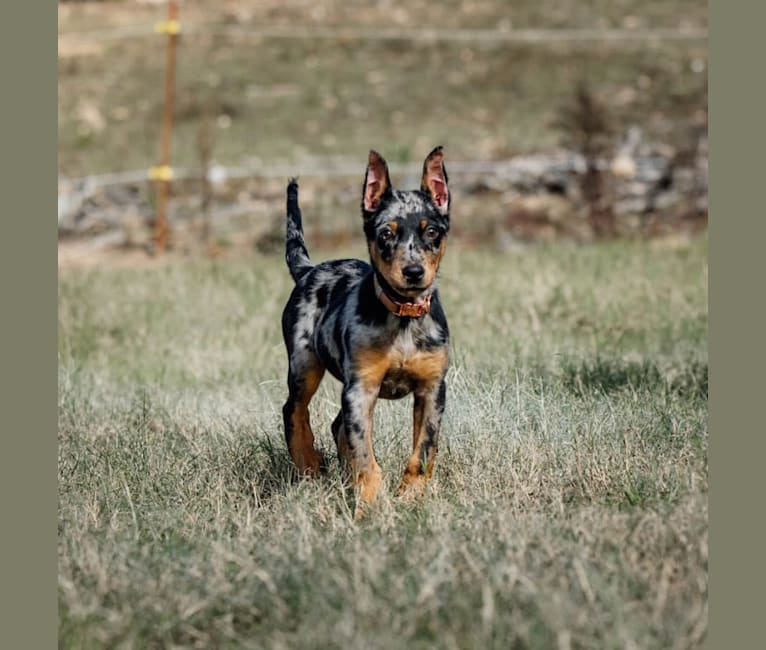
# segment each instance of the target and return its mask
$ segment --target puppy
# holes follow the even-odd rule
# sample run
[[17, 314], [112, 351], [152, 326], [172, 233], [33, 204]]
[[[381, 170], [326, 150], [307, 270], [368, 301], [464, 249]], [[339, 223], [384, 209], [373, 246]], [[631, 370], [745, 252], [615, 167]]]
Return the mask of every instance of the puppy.
[[341, 407], [331, 427], [340, 460], [350, 463], [357, 500], [356, 517], [361, 517], [381, 489], [382, 473], [374, 455], [372, 440], [373, 411], [377, 398], [398, 399], [413, 393], [413, 448], [398, 493], [421, 493], [433, 472], [441, 420], [445, 404], [449, 333], [447, 321], [436, 286], [438, 268], [445, 252], [449, 227], [450, 194], [442, 147], [437, 147], [425, 158], [420, 189], [405, 192], [392, 188], [386, 161], [376, 152], [370, 150], [362, 194], [361, 214], [370, 262], [348, 259], [311, 264], [304, 239], [296, 179], [291, 180], [287, 188], [286, 263], [296, 284], [283, 311], [282, 328], [288, 355], [288, 397], [283, 409], [286, 442], [294, 465], [303, 476], [320, 472], [320, 455], [315, 451], [308, 406], [326, 370], [343, 384]]

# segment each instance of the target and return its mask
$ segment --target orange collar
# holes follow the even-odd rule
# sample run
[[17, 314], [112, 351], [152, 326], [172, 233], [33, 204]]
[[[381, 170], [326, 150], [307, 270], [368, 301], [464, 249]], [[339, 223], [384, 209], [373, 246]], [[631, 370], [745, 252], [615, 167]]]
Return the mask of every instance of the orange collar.
[[430, 312], [431, 293], [427, 294], [423, 299], [417, 302], [408, 302], [402, 303], [394, 300], [388, 296], [379, 283], [377, 275], [373, 272], [374, 285], [376, 296], [391, 313], [398, 317], [410, 317], [419, 318]]

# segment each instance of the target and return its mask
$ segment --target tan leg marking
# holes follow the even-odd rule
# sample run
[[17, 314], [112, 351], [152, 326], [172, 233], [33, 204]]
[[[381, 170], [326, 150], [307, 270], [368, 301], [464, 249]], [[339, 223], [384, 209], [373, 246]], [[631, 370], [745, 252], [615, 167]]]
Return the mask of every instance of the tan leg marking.
[[292, 431], [289, 448], [292, 459], [300, 475], [315, 476], [319, 475], [321, 458], [314, 448], [314, 438], [310, 423], [310, 415], [308, 409], [309, 402], [315, 393], [324, 374], [324, 368], [312, 368], [303, 376], [304, 388], [302, 397], [295, 405], [293, 413], [291, 417]]

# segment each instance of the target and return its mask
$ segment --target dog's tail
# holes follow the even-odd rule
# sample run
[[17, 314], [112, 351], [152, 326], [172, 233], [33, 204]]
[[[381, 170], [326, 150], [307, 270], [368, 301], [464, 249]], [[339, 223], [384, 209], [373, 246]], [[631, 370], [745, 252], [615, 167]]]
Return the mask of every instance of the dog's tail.
[[287, 187], [287, 215], [286, 238], [286, 250], [285, 259], [291, 275], [296, 283], [313, 267], [305, 244], [301, 213], [298, 201], [298, 184], [296, 178], [292, 178]]

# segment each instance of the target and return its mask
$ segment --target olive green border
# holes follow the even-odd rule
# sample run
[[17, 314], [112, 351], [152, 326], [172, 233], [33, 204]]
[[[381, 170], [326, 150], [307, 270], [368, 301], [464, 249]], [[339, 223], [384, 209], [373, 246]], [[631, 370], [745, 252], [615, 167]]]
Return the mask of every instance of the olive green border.
[[763, 135], [766, 115], [763, 32], [766, 21], [766, 6], [762, 3], [734, 3], [709, 2], [710, 221], [710, 454], [710, 588], [709, 648], [757, 647], [763, 644], [763, 604], [764, 490], [762, 459], [764, 446], [763, 419], [756, 416], [763, 400], [764, 370], [760, 363], [764, 356], [764, 249], [766, 226], [764, 208], [766, 142]]
[[56, 553], [56, 461], [57, 401], [56, 310], [57, 288], [55, 211], [56, 207], [57, 39], [57, 14], [54, 0], [29, 2], [20, 1], [0, 4], [2, 101], [2, 195], [2, 269], [0, 273], [3, 333], [0, 366], [3, 370], [1, 455], [2, 499], [2, 542], [0, 646], [7, 648], [55, 648], [57, 628]]

